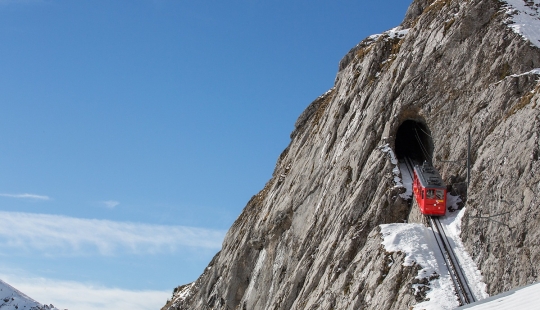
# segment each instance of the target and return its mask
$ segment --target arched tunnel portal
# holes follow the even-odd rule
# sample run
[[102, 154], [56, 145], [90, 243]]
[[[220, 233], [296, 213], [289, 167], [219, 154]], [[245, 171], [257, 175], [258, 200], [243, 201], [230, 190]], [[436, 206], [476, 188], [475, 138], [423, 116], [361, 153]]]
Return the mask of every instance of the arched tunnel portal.
[[426, 124], [420, 121], [412, 120], [405, 120], [399, 127], [396, 134], [395, 143], [396, 158], [401, 159], [408, 157], [419, 163], [426, 161], [432, 163], [432, 161], [434, 146], [430, 131], [426, 125]]

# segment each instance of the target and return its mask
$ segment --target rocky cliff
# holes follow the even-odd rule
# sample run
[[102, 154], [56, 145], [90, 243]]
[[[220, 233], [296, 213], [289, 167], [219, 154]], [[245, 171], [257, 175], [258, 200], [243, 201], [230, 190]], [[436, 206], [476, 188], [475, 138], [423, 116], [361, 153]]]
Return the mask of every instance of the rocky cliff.
[[[450, 186], [466, 200], [466, 211], [462, 225], [462, 241], [483, 273], [490, 295], [537, 280], [540, 255], [539, 140], [538, 74], [533, 69], [540, 67], [540, 50], [511, 27], [513, 13], [506, 2], [494, 0], [414, 0], [401, 25], [385, 33], [368, 37], [349, 52], [340, 63], [334, 87], [311, 103], [300, 116], [291, 135], [291, 142], [278, 159], [272, 178], [260, 192], [252, 198], [227, 234], [221, 250], [195, 283], [178, 287], [164, 309], [407, 309], [422, 301], [425, 295], [410, 288], [421, 266], [403, 266], [404, 252], [388, 253], [381, 244], [380, 224], [408, 221], [410, 206], [398, 194], [392, 175], [393, 164], [379, 147], [388, 144], [400, 159], [406, 156], [422, 160], [432, 160]], [[465, 189], [467, 138], [469, 131], [472, 137], [472, 174], [467, 198]], [[520, 1], [532, 9], [539, 8], [534, 1]]]

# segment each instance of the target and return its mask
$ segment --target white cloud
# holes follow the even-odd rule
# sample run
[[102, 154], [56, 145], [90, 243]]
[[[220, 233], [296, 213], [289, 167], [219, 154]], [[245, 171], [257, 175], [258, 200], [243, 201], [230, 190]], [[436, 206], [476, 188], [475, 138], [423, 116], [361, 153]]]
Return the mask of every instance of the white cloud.
[[25, 199], [44, 200], [50, 200], [50, 197], [42, 195], [30, 194], [26, 193], [22, 194], [14, 194], [0, 193], [0, 196], [4, 197], [15, 198]]
[[103, 204], [108, 208], [112, 209], [119, 205], [120, 203], [120, 202], [112, 200], [107, 200], [109, 201], [102, 201], [102, 205]]
[[171, 297], [172, 289], [168, 291], [143, 290], [139, 291], [116, 288], [110, 288], [102, 286], [70, 281], [63, 281], [40, 278], [25, 277], [1, 274], [3, 280], [30, 297], [43, 304], [52, 304], [59, 309], [82, 310], [136, 310], [159, 309], [166, 303], [167, 299]]
[[10, 248], [24, 249], [32, 251], [36, 250], [49, 255], [80, 255], [98, 253], [102, 255], [112, 255], [121, 253], [144, 254], [150, 254], [176, 251], [182, 247], [194, 247], [214, 249], [220, 249], [226, 231], [214, 230], [182, 226], [155, 225], [125, 222], [116, 222], [107, 220], [85, 219], [54, 215], [0, 211], [0, 252], [6, 252]]

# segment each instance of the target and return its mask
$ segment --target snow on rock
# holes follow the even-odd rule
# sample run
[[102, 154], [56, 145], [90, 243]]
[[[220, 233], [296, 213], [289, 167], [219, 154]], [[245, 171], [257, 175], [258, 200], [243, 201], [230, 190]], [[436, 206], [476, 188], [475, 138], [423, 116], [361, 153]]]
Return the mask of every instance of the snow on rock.
[[446, 200], [446, 206], [447, 210], [458, 210], [459, 208], [459, 207], [458, 203], [462, 202], [461, 198], [458, 196], [454, 196], [450, 193], [447, 193]]
[[396, 27], [383, 33], [383, 35], [386, 34], [391, 39], [398, 38], [400, 39], [407, 35], [409, 31], [409, 29], [400, 29], [400, 27]]
[[400, 27], [396, 27], [380, 34], [373, 34], [366, 39], [370, 40], [375, 41], [381, 37], [383, 37], [386, 39], [393, 39], [397, 38], [400, 39], [407, 35], [409, 31], [409, 29], [400, 29]]
[[194, 282], [190, 284], [185, 286], [184, 288], [179, 291], [177, 295], [179, 300], [183, 300], [187, 298], [187, 297], [191, 295], [191, 291], [193, 287], [195, 284], [195, 282]]
[[509, 16], [509, 27], [515, 32], [521, 35], [535, 46], [540, 47], [540, 0], [502, 0], [508, 4], [505, 7], [506, 11]]
[[399, 194], [401, 198], [406, 199], [410, 199], [412, 196], [412, 180], [408, 173], [402, 173], [403, 169], [407, 169], [405, 165], [404, 167], [404, 163], [399, 163], [394, 153], [388, 143], [379, 147], [381, 151], [389, 156], [391, 163], [396, 166], [392, 170], [394, 177], [394, 184], [395, 182], [394, 188], [405, 188], [405, 191], [403, 193]]
[[[177, 306], [193, 295], [193, 291], [197, 289], [196, 284], [196, 282], [192, 282], [192, 283], [180, 286], [174, 289], [172, 298], [171, 302], [173, 307]], [[211, 267], [207, 267], [207, 270], [210, 270]]]
[[42, 305], [18, 290], [1, 280], [0, 281], [0, 310], [59, 310], [52, 305]]
[[514, 74], [510, 76], [512, 77], [518, 77], [526, 75], [540, 75], [540, 68], [536, 68], [534, 69], [524, 73], [518, 74]]
[[390, 144], [386, 144], [378, 148], [384, 153], [388, 154], [390, 157], [392, 164], [397, 165], [398, 163], [398, 161], [393, 151], [389, 145]]

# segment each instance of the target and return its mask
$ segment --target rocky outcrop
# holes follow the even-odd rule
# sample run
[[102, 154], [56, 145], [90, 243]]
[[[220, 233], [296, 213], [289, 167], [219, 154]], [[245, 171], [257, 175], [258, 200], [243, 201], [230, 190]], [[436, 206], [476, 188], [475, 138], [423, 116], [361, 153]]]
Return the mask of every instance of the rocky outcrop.
[[468, 132], [472, 135], [472, 171], [461, 236], [469, 252], [483, 272], [491, 295], [538, 279], [537, 261], [540, 257], [539, 140], [538, 76], [530, 71], [540, 66], [540, 51], [507, 26], [508, 20], [502, 2], [494, 0], [417, 0], [412, 3], [401, 26], [383, 34], [367, 38], [347, 54], [339, 64], [339, 71], [333, 88], [310, 104], [297, 121], [289, 145], [280, 156], [272, 177], [263, 190], [252, 198], [227, 234], [221, 250], [196, 282], [176, 289], [171, 300], [163, 309], [405, 309], [423, 300], [423, 294], [410, 289], [419, 266], [403, 267], [403, 253], [386, 253], [382, 246], [378, 225], [406, 221], [410, 209], [394, 187], [391, 161], [378, 148], [387, 143], [396, 150], [398, 157], [409, 156], [421, 160], [432, 160], [447, 183], [463, 194], [466, 171], [464, 164], [446, 162], [466, 159]]

